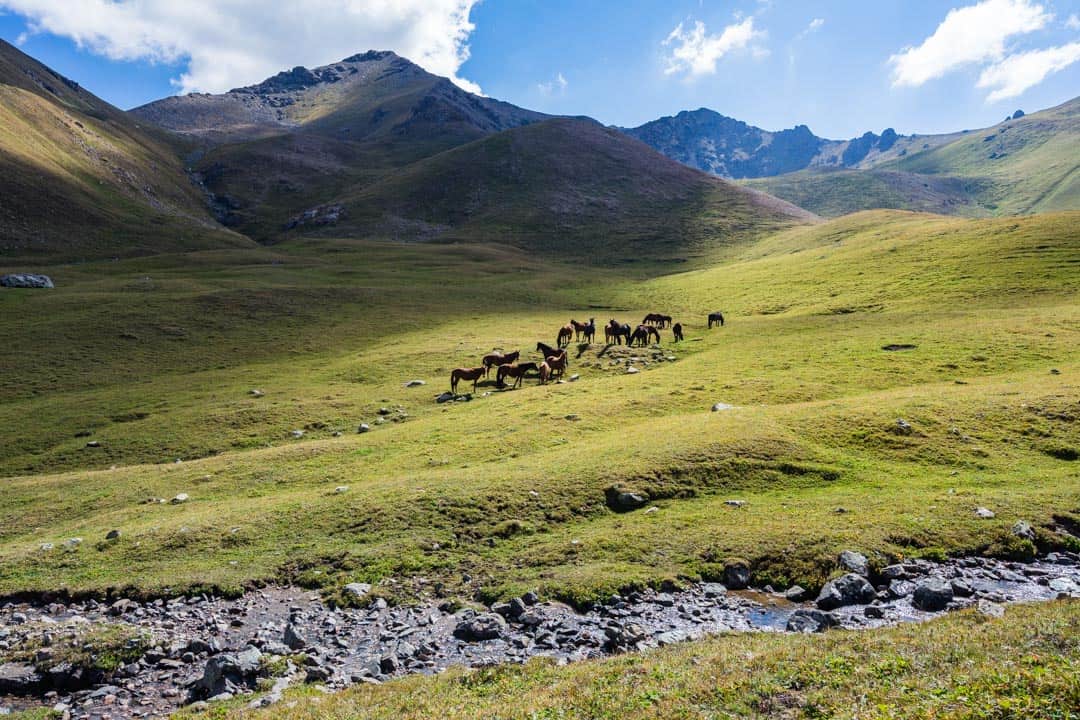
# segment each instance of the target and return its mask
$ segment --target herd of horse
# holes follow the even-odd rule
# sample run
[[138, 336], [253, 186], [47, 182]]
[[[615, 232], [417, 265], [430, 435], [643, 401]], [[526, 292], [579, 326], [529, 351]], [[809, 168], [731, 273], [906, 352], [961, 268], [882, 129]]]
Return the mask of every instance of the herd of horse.
[[[595, 341], [596, 331], [595, 317], [585, 323], [571, 319], [569, 323], [558, 330], [556, 347], [538, 341], [536, 349], [544, 359], [540, 362], [519, 362], [520, 350], [505, 353], [496, 350], [483, 356], [480, 366], [472, 368], [458, 368], [452, 371], [450, 380], [452, 393], [457, 394], [457, 387], [461, 381], [471, 381], [475, 393], [479, 381], [489, 377], [492, 368], [496, 368], [496, 386], [505, 389], [507, 380], [513, 380], [512, 388], [519, 387], [528, 372], [536, 373], [540, 384], [544, 384], [549, 380], [562, 377], [568, 365], [567, 349], [573, 339], [578, 342], [591, 343]], [[657, 313], [648, 313], [637, 327], [612, 319], [604, 327], [604, 343], [645, 347], [652, 341], [661, 342], [660, 329], [671, 328], [675, 343], [684, 340], [683, 327], [670, 316]], [[720, 311], [708, 314], [708, 327], [724, 326], [724, 317]]]

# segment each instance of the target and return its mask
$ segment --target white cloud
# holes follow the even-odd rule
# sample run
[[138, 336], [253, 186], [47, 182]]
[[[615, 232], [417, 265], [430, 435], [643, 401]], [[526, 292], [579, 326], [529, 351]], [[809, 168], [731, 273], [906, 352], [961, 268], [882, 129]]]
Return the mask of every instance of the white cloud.
[[795, 36], [795, 41], [799, 41], [820, 29], [825, 24], [825, 20], [822, 18], [813, 18], [807, 26], [807, 27]]
[[672, 48], [667, 59], [666, 75], [682, 72], [695, 76], [715, 73], [718, 61], [726, 55], [733, 52], [749, 50], [755, 58], [766, 56], [769, 51], [761, 44], [768, 35], [765, 31], [755, 29], [753, 16], [727, 26], [719, 34], [707, 35], [705, 24], [697, 20], [691, 29], [685, 29], [682, 22], [671, 32], [663, 44]]
[[1018, 96], [1029, 88], [1038, 84], [1048, 75], [1061, 70], [1080, 60], [1080, 42], [1074, 42], [1066, 45], [1010, 55], [1000, 62], [992, 65], [983, 70], [977, 82], [978, 88], [993, 89], [987, 98], [987, 102], [994, 102]]
[[925, 39], [921, 45], [907, 48], [890, 58], [893, 69], [893, 85], [916, 87], [960, 67], [1000, 60], [1005, 54], [1005, 41], [1012, 36], [1029, 33], [1044, 27], [1053, 18], [1042, 5], [1035, 4], [1029, 0], [983, 0], [974, 5], [951, 10], [932, 35]]
[[1073, 30], [1080, 30], [1080, 15], [1074, 14], [1070, 15], [1064, 23], [1066, 28]]
[[537, 88], [542, 96], [549, 97], [557, 93], [563, 96], [568, 86], [568, 82], [561, 72], [558, 72], [553, 80], [546, 82], [537, 83]]
[[369, 49], [391, 49], [436, 74], [449, 77], [466, 90], [480, 92], [478, 85], [456, 75], [469, 54], [468, 39], [474, 28], [468, 17], [477, 0], [295, 0], [283, 3], [254, 0], [7, 0], [0, 0], [0, 10], [5, 8], [26, 17], [33, 32], [64, 36], [93, 52], [114, 59], [186, 64], [186, 72], [173, 81], [182, 92], [218, 92], [257, 82], [281, 70], [301, 64], [310, 67], [327, 64]]

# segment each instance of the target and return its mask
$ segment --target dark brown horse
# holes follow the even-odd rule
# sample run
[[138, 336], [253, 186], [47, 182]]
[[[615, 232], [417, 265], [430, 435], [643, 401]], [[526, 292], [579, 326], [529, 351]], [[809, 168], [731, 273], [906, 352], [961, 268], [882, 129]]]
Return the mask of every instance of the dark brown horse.
[[674, 341], [677, 342], [684, 340], [683, 332], [683, 328], [681, 323], [673, 323], [672, 329], [674, 337]]
[[516, 362], [520, 356], [520, 351], [516, 350], [505, 354], [496, 351], [485, 355], [482, 359], [482, 364], [485, 369], [485, 377], [487, 376], [491, 368]]
[[513, 378], [515, 381], [512, 387], [515, 388], [520, 385], [527, 372], [540, 370], [537, 363], [531, 362], [524, 363], [500, 365], [497, 372], [497, 386], [501, 388], [506, 387], [505, 380], [508, 377]]
[[659, 327], [663, 328], [670, 327], [672, 323], [673, 317], [666, 315], [659, 315]]
[[708, 318], [708, 328], [712, 328], [716, 324], [723, 327], [725, 323], [724, 317], [720, 311], [709, 313]]
[[619, 323], [613, 318], [605, 328], [605, 340], [609, 345], [613, 338], [618, 344], [622, 344], [624, 338], [629, 345], [629, 343], [632, 332], [631, 327], [627, 324], [623, 323]]
[[581, 335], [586, 332], [589, 326], [588, 323], [581, 322], [571, 319], [570, 322], [570, 326], [572, 326], [574, 332], [575, 340], [580, 340]]
[[660, 338], [659, 330], [654, 326], [642, 324], [637, 327], [632, 333], [627, 345], [633, 346], [636, 341], [642, 348], [648, 344], [652, 338], [659, 344]]
[[586, 343], [591, 343], [595, 341], [596, 328], [595, 323], [595, 318], [591, 318], [589, 322], [585, 327], [582, 333], [584, 339]]
[[568, 324], [559, 329], [557, 337], [557, 347], [563, 347], [568, 346], [570, 343], [574, 333], [574, 329], [573, 325]]
[[457, 387], [460, 380], [473, 381], [473, 392], [476, 392], [478, 380], [487, 376], [487, 369], [483, 366], [473, 368], [458, 368], [452, 371], [450, 380], [452, 393], [457, 394]]
[[663, 316], [657, 313], [648, 313], [644, 318], [642, 322], [643, 325], [654, 324], [659, 324]]
[[562, 351], [561, 348], [553, 347], [542, 342], [538, 342], [536, 346], [536, 351], [540, 353], [545, 358], [550, 355], [555, 355]]

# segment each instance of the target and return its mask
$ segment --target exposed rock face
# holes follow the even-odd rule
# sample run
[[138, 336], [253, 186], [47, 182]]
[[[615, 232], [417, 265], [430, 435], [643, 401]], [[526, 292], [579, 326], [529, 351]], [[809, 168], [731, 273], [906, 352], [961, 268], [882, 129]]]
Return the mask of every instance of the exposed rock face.
[[0, 276], [0, 286], [11, 288], [38, 289], [47, 289], [55, 287], [53, 282], [49, 276], [37, 274], [14, 273], [16, 274], [7, 274]]
[[849, 573], [826, 583], [816, 601], [818, 608], [825, 610], [831, 610], [848, 605], [867, 604], [873, 601], [877, 597], [873, 587], [863, 576], [853, 573]]

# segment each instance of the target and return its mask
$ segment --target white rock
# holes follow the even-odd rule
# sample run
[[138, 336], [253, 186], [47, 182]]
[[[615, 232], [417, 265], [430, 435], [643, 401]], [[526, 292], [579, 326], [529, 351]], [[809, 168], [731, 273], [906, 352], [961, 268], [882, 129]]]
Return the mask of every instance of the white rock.
[[977, 517], [985, 519], [991, 519], [995, 517], [995, 513], [987, 508], [983, 507], [977, 507], [974, 512]]
[[341, 494], [349, 491], [349, 486], [343, 486], [345, 485], [341, 486], [337, 486], [335, 489], [335, 493]]
[[179, 493], [171, 499], [171, 504], [179, 504], [187, 502], [189, 499], [189, 495], [186, 493]]
[[636, 374], [640, 372], [641, 371], [637, 368], [633, 366], [629, 366], [626, 370], [626, 374]]
[[297, 439], [302, 438], [306, 433], [300, 429], [296, 429], [291, 432], [292, 437]]
[[735, 406], [725, 403], [719, 402], [714, 404], [711, 408], [712, 412], [717, 412], [734, 409]]
[[425, 385], [426, 383], [425, 381], [417, 379], [408, 381], [404, 385], [404, 387], [416, 387]]

